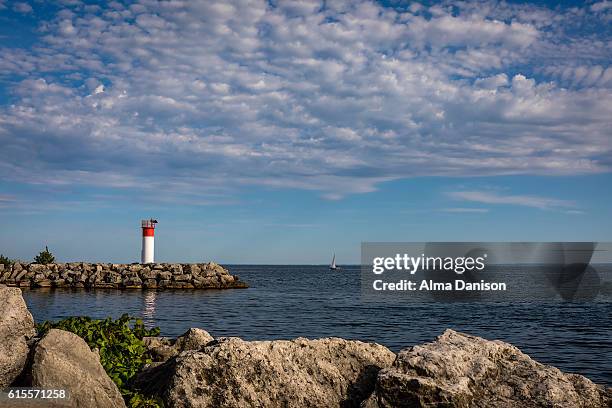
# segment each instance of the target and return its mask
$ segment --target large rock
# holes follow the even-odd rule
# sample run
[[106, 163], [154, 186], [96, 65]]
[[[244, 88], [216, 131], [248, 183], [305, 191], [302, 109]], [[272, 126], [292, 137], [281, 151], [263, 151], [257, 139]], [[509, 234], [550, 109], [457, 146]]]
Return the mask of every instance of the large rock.
[[177, 350], [173, 346], [174, 342], [172, 339], [164, 337], [144, 337], [143, 342], [154, 362], [164, 362], [178, 354]]
[[381, 407], [445, 407], [449, 408], [514, 407], [581, 408], [609, 407], [612, 403], [610, 389], [606, 390], [580, 375], [563, 373], [556, 368], [536, 362], [512, 345], [499, 341], [491, 341], [448, 330], [433, 342], [409, 348], [400, 352], [392, 367], [379, 371], [375, 392], [363, 406], [368, 408]]
[[0, 390], [10, 385], [22, 371], [26, 362], [28, 354], [28, 347], [26, 343], [27, 339], [35, 335], [34, 323], [32, 316], [28, 310], [19, 288], [7, 287], [4, 285], [0, 285]]
[[175, 349], [180, 353], [180, 352], [192, 350], [199, 350], [214, 340], [212, 336], [206, 331], [198, 328], [191, 328], [186, 332], [177, 338], [174, 344]]
[[236, 338], [226, 338], [208, 345], [200, 351], [186, 351], [151, 371], [149, 381], [143, 383], [155, 388], [144, 391], [161, 393], [169, 407], [342, 407], [358, 406], [373, 390], [376, 375], [380, 368], [390, 366], [396, 355], [384, 346], [335, 338], [312, 340], [301, 338], [289, 341], [259, 341], [249, 342]]
[[52, 328], [35, 346], [31, 371], [31, 380], [32, 386], [50, 389], [64, 389], [68, 391], [71, 406], [87, 408], [92, 407], [113, 408], [126, 407], [123, 399], [117, 387], [108, 376], [100, 363], [97, 352], [92, 352], [84, 340], [72, 333]]
[[155, 362], [164, 362], [182, 352], [192, 350], [199, 350], [214, 340], [210, 334], [204, 330], [197, 328], [191, 328], [186, 332], [175, 340], [163, 337], [146, 337], [142, 339], [144, 343]]

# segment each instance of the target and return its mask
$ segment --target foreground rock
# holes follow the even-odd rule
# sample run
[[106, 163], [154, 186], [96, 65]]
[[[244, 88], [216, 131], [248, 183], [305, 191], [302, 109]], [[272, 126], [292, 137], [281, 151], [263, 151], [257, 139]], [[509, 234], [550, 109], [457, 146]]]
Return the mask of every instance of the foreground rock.
[[151, 289], [215, 289], [248, 288], [247, 284], [221, 266], [212, 262], [196, 264], [170, 264], [166, 263], [144, 264], [76, 263], [60, 263], [43, 265], [34, 263], [24, 264], [16, 262], [10, 267], [0, 269], [0, 282], [8, 285], [31, 288], [42, 287], [73, 288]]
[[358, 406], [372, 391], [379, 368], [391, 366], [396, 354], [381, 345], [333, 338], [310, 340], [301, 338], [289, 341], [246, 341], [236, 338], [226, 338], [204, 347], [199, 351], [187, 351], [150, 371], [148, 381], [142, 382], [150, 387], [146, 391], [161, 394], [169, 407], [345, 407]]
[[149, 352], [155, 362], [164, 362], [184, 351], [195, 350], [199, 350], [214, 340], [210, 334], [204, 330], [197, 328], [190, 328], [187, 332], [180, 336], [175, 340], [163, 337], [144, 337], [143, 341]]
[[533, 407], [585, 408], [610, 407], [612, 403], [611, 391], [595, 384], [583, 376], [563, 373], [556, 368], [538, 363], [512, 345], [499, 341], [491, 341], [448, 330], [434, 342], [410, 348], [399, 353], [393, 366], [383, 370], [378, 374], [375, 393], [363, 404], [363, 408], [388, 407]]
[[31, 386], [49, 389], [63, 389], [69, 392], [69, 404], [73, 407], [87, 407], [114, 408], [125, 407], [124, 401], [117, 387], [108, 376], [100, 363], [98, 354], [91, 351], [85, 341], [75, 334], [61, 330], [51, 329], [35, 346], [31, 371]]
[[28, 354], [28, 348], [26, 340], [35, 335], [34, 323], [32, 316], [28, 310], [21, 293], [21, 290], [17, 288], [10, 288], [0, 284], [0, 389], [7, 387], [17, 378], [22, 371], [26, 362]]

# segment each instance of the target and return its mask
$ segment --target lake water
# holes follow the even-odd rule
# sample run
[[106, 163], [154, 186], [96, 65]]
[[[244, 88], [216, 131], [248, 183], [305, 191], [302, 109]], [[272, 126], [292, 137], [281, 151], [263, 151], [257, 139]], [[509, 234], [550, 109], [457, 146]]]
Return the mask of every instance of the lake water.
[[236, 336], [246, 339], [288, 339], [302, 336], [312, 338], [333, 336], [382, 343], [397, 352], [403, 348], [432, 340], [448, 328], [491, 339], [499, 339], [512, 343], [538, 361], [556, 366], [565, 371], [586, 375], [594, 381], [612, 386], [612, 302], [609, 298], [595, 302], [575, 303], [548, 302], [528, 303], [511, 303], [365, 302], [360, 298], [359, 266], [347, 267], [339, 272], [330, 272], [326, 266], [261, 266], [229, 265], [228, 269], [252, 286], [248, 289], [214, 291], [180, 290], [156, 291], [82, 290], [24, 290], [24, 297], [36, 321], [55, 320], [74, 315], [86, 315], [97, 318], [117, 317], [124, 313], [143, 317], [147, 324], [161, 327], [162, 336], [178, 336], [191, 327], [201, 327], [215, 336]]

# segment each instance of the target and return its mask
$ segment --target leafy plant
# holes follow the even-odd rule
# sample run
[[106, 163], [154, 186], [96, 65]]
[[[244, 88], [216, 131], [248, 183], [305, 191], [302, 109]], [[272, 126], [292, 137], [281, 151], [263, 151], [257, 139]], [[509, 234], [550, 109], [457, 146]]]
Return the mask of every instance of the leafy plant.
[[5, 256], [1, 254], [0, 255], [0, 264], [3, 264], [5, 268], [6, 269], [10, 268], [13, 265], [14, 261]]
[[100, 362], [109, 376], [118, 387], [128, 406], [134, 408], [147, 408], [162, 407], [163, 403], [159, 399], [146, 397], [130, 387], [131, 381], [143, 366], [152, 361], [142, 340], [146, 336], [158, 336], [160, 331], [158, 327], [147, 329], [142, 320], [124, 314], [118, 319], [107, 318], [103, 320], [97, 320], [86, 317], [70, 317], [57, 322], [47, 321], [36, 326], [40, 337], [53, 328], [69, 331], [76, 334], [85, 340], [91, 349], [98, 348], [100, 357]]
[[45, 250], [39, 253], [34, 259], [35, 262], [39, 264], [47, 264], [54, 263], [55, 259], [52, 253], [49, 251], [47, 246], [45, 246]]
[[131, 408], [154, 408], [163, 407], [163, 402], [159, 398], [155, 397], [148, 397], [136, 392], [133, 392], [127, 401], [127, 406]]

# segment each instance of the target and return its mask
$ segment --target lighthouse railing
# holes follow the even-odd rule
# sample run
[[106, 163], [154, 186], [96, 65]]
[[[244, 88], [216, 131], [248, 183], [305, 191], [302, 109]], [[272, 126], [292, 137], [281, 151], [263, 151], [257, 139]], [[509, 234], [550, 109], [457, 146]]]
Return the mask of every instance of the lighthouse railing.
[[152, 220], [142, 220], [141, 223], [142, 228], [155, 228], [155, 222]]

